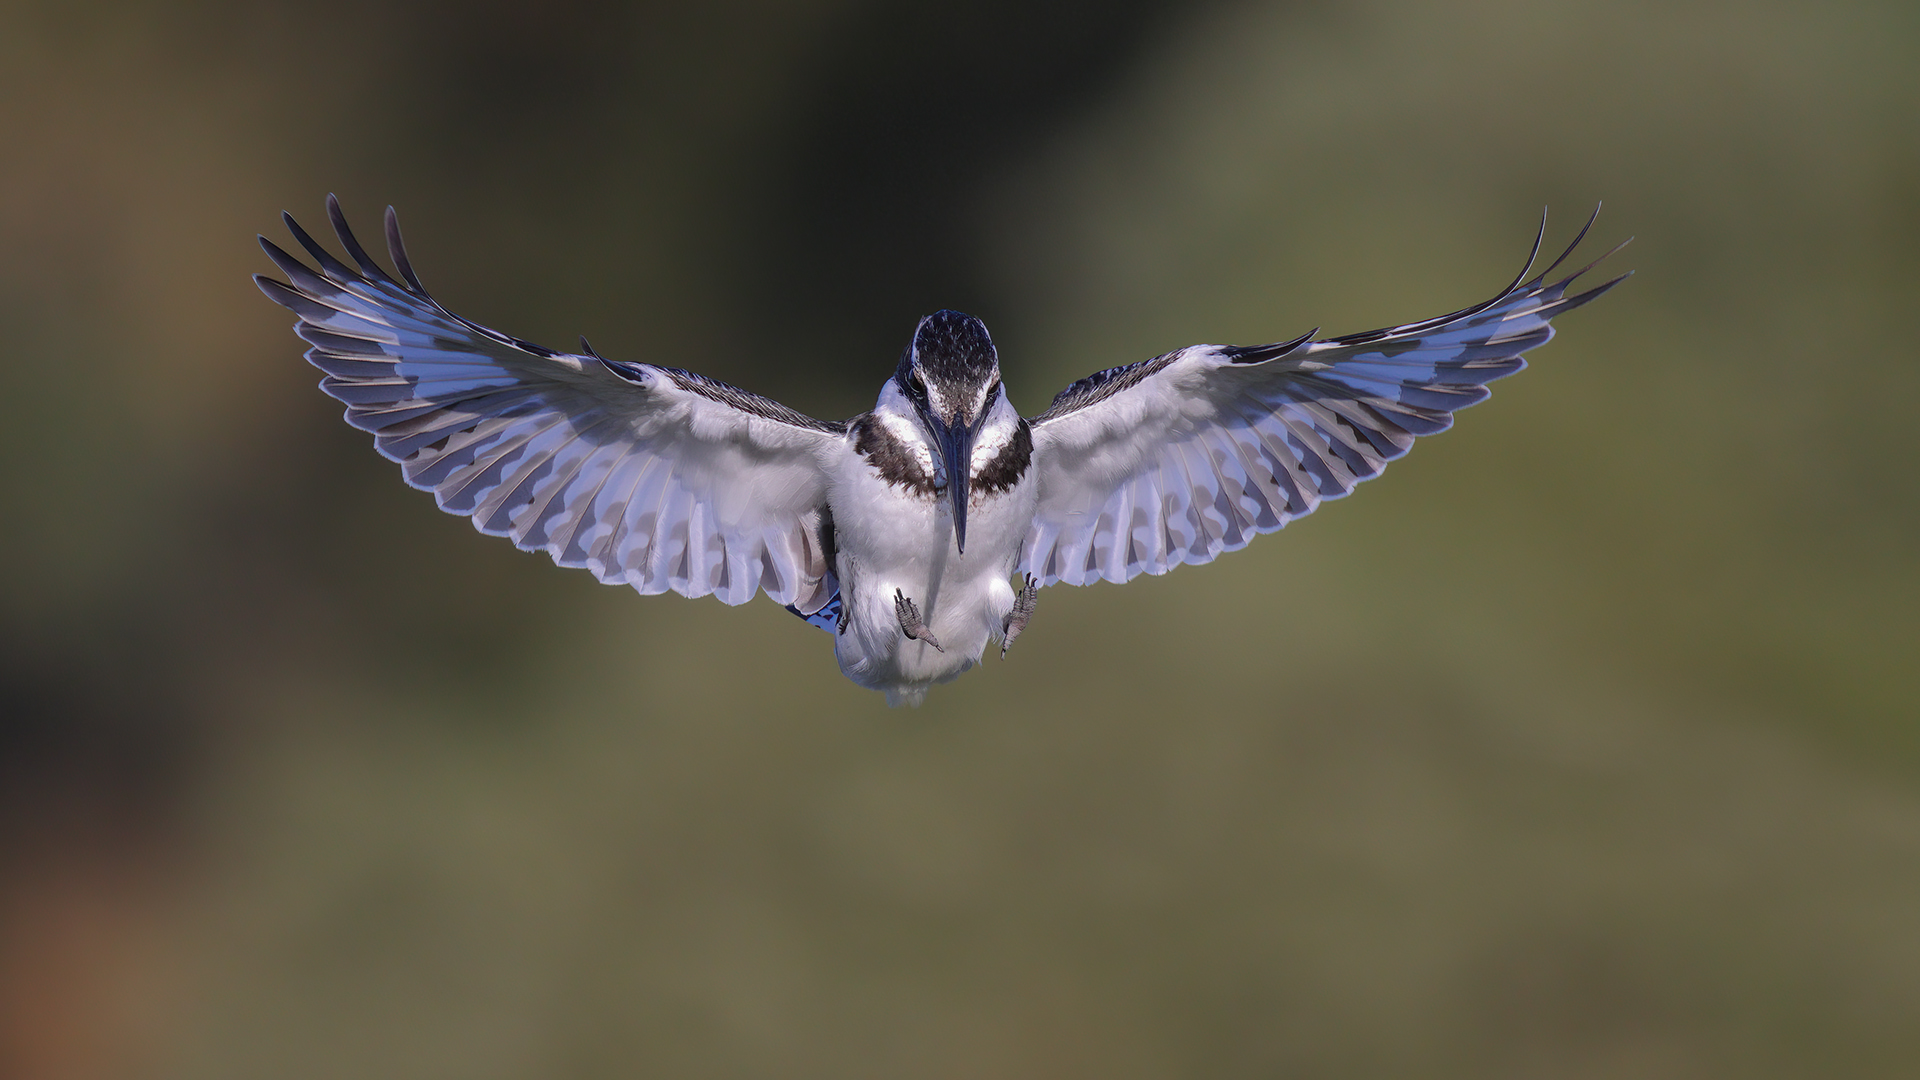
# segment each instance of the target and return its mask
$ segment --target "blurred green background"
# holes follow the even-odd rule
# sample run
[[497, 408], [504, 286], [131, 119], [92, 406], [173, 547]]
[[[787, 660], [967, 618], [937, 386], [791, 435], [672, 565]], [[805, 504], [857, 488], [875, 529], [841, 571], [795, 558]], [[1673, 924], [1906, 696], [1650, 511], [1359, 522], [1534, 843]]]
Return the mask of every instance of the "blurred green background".
[[[0, 9], [0, 312], [11, 376], [0, 402], [8, 529], [0, 530], [0, 1076], [47, 1078], [996, 1077], [1907, 1077], [1920, 1070], [1920, 518], [1911, 437], [1920, 370], [1910, 328], [1920, 275], [1920, 8], [1910, 3], [1317, 2], [732, 0], [716, 3], [26, 3]], [[338, 419], [278, 310], [246, 281], [283, 208], [315, 223], [330, 189], [366, 224], [396, 203], [425, 280], [454, 311], [534, 341], [696, 369], [833, 418], [865, 409], [919, 315], [953, 305], [993, 327], [1016, 403], [1032, 413], [1072, 377], [1196, 341], [1257, 342], [1417, 319], [1482, 299], [1516, 270], [1541, 204], [1556, 210], [1549, 246], [1604, 198], [1594, 252], [1630, 233], [1628, 285], [1567, 319], [1529, 371], [1355, 496], [1217, 563], [1118, 588], [1050, 589], [1014, 654], [900, 712], [838, 676], [827, 638], [763, 600], [741, 608], [607, 589], [442, 515]]]

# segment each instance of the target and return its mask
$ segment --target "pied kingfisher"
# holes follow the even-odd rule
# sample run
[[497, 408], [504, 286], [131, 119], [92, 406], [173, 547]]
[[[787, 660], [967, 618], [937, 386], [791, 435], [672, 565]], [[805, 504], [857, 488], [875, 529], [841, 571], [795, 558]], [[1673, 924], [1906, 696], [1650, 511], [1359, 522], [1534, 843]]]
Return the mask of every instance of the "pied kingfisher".
[[1521, 274], [1493, 299], [1438, 318], [1343, 337], [1248, 346], [1193, 345], [1074, 382], [1036, 416], [1023, 418], [1008, 401], [991, 338], [980, 319], [947, 309], [922, 318], [872, 410], [844, 422], [819, 421], [766, 398], [679, 368], [604, 359], [582, 337], [580, 355], [552, 351], [455, 316], [424, 290], [407, 257], [392, 207], [384, 219], [394, 278], [363, 250], [331, 195], [329, 218], [355, 269], [335, 258], [286, 214], [283, 221], [318, 269], [259, 239], [288, 282], [255, 275], [267, 297], [293, 311], [324, 391], [348, 406], [344, 417], [446, 510], [609, 583], [742, 604], [761, 592], [832, 635], [841, 671], [860, 686], [885, 691], [889, 704], [911, 703], [974, 666], [991, 641], [1006, 649], [1030, 621], [1040, 586], [1127, 580], [1213, 559], [1344, 494], [1489, 394], [1485, 384], [1523, 369], [1521, 354], [1551, 339], [1551, 318], [1598, 297], [1628, 275], [1568, 297], [1567, 288], [1585, 269], [1546, 284], [1594, 221], [1545, 272], [1527, 281], [1546, 223]]

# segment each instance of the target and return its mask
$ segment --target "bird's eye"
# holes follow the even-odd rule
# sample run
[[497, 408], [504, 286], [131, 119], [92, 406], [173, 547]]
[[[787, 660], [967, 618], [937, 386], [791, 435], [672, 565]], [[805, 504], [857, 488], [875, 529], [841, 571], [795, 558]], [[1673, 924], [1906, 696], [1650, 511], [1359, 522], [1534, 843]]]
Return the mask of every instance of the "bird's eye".
[[926, 387], [922, 377], [917, 370], [909, 372], [909, 389], [916, 396], [926, 396]]

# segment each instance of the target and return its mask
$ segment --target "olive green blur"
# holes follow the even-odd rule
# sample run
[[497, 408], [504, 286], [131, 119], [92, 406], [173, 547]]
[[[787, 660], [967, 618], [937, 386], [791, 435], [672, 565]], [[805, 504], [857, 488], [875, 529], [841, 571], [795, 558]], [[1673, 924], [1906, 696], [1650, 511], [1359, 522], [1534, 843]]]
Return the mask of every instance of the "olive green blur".
[[[0, 951], [0, 1074], [205, 1080], [622, 1078], [1909, 1077], [1920, 1069], [1920, 509], [1914, 402], [1920, 398], [1920, 5], [1542, 0], [924, 5], [858, 0], [531, 4], [40, 3], [0, 11], [0, 326], [5, 336], [2, 851]], [[1072, 378], [1195, 342], [1254, 343], [1421, 319], [1486, 299], [1519, 269], [1544, 204], [1555, 251], [1603, 199], [1588, 257], [1636, 235], [1594, 275], [1637, 271], [1623, 287], [1562, 319], [1529, 368], [1350, 497], [1214, 563], [1120, 586], [1048, 589], [1013, 652], [901, 711], [838, 675], [829, 638], [763, 599], [740, 608], [608, 588], [439, 512], [323, 397], [282, 312], [249, 283], [283, 208], [319, 227], [330, 190], [369, 239], [392, 202], [426, 285], [460, 315], [542, 344], [694, 369], [834, 419], [868, 408], [919, 315], [954, 306], [992, 328], [1014, 403], [1032, 414]]]

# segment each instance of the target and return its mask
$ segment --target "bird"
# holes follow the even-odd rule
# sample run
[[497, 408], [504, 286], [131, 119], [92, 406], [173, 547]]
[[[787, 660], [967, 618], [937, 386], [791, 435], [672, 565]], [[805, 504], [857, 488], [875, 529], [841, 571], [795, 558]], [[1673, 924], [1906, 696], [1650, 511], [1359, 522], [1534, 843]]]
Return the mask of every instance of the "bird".
[[325, 208], [349, 266], [283, 212], [282, 220], [312, 266], [261, 236], [262, 249], [287, 280], [254, 275], [266, 297], [292, 311], [323, 391], [347, 406], [343, 417], [446, 511], [609, 584], [743, 604], [761, 593], [832, 636], [841, 673], [895, 705], [920, 705], [930, 689], [975, 667], [992, 643], [1006, 652], [1033, 619], [1040, 587], [1115, 582], [1209, 561], [1343, 496], [1491, 393], [1486, 384], [1524, 369], [1523, 354], [1552, 338], [1551, 319], [1604, 295], [1632, 272], [1570, 295], [1571, 284], [1624, 244], [1549, 284], [1598, 217], [1598, 208], [1557, 260], [1530, 279], [1547, 227], [1544, 213], [1524, 269], [1492, 299], [1435, 318], [1320, 340], [1317, 332], [1259, 345], [1196, 344], [1095, 373], [1062, 389], [1040, 414], [1024, 417], [1008, 400], [993, 339], [981, 319], [949, 309], [921, 317], [871, 410], [842, 421], [822, 421], [754, 393], [674, 366], [604, 358], [581, 336], [579, 353], [561, 353], [456, 316], [428, 293], [411, 265], [392, 206], [383, 219], [392, 273], [366, 253], [331, 194]]

